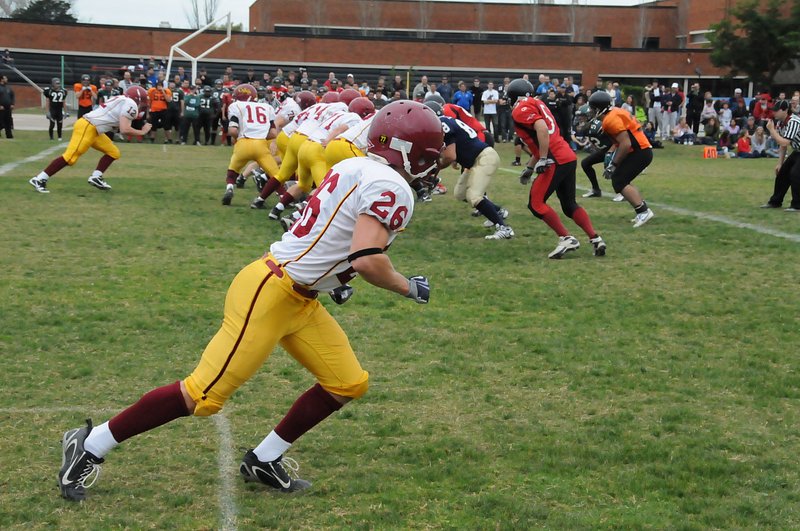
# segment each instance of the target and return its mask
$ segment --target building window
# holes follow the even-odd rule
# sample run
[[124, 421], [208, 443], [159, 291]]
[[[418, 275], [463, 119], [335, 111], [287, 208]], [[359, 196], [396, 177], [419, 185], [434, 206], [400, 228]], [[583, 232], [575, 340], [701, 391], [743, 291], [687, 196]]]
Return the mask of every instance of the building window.
[[603, 49], [611, 48], [612, 40], [612, 36], [595, 36], [593, 40], [594, 44], [599, 45]]
[[710, 34], [713, 30], [701, 30], [699, 31], [694, 31], [690, 32], [689, 39], [689, 44], [706, 44], [710, 42], [708, 38], [708, 34]]
[[646, 37], [642, 44], [642, 48], [650, 50], [654, 50], [659, 49], [660, 45], [660, 37]]

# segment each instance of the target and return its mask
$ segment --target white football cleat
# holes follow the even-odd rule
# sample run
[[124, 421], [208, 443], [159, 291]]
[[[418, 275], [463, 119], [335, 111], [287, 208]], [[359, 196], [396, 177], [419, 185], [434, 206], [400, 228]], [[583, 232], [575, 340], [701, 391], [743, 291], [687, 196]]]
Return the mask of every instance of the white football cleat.
[[636, 228], [640, 227], [646, 223], [654, 217], [654, 214], [652, 210], [648, 208], [646, 212], [636, 215], [633, 227]]
[[589, 240], [593, 247], [594, 252], [594, 256], [605, 256], [606, 250], [606, 244], [601, 236], [596, 236], [598, 237]]
[[612, 200], [612, 201], [617, 202], [621, 202], [625, 200], [624, 196], [620, 193], [619, 194], [618, 192]]
[[559, 242], [555, 249], [548, 255], [548, 258], [553, 259], [561, 259], [566, 253], [577, 250], [580, 246], [579, 241], [575, 237], [568, 235], [569, 236], [560, 237]]
[[485, 236], [485, 240], [494, 240], [511, 239], [515, 234], [513, 230], [510, 226], [506, 225], [497, 225], [495, 233]]
[[[507, 209], [503, 208], [497, 211], [501, 218], [505, 220], [509, 215], [509, 213]], [[486, 228], [493, 228], [495, 227], [495, 223], [488, 219], [484, 221], [483, 226]]]

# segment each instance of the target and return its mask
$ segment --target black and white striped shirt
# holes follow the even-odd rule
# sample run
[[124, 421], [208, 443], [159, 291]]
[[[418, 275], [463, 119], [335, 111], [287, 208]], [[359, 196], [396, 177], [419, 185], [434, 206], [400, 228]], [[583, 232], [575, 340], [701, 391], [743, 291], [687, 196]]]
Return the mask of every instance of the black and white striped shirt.
[[796, 114], [792, 114], [785, 126], [779, 128], [779, 134], [786, 139], [790, 140], [792, 148], [795, 150], [800, 150], [800, 116]]

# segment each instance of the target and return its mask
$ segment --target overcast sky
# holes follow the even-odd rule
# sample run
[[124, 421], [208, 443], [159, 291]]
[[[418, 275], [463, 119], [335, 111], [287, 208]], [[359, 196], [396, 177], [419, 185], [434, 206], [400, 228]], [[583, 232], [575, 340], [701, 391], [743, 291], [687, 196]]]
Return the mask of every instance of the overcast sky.
[[[191, 2], [184, 0], [139, 0], [128, 2], [111, 2], [107, 0], [73, 0], [73, 12], [81, 22], [151, 27], [158, 27], [160, 22], [165, 21], [170, 23], [172, 27], [181, 28], [190, 27], [185, 14]], [[233, 23], [242, 23], [247, 29], [249, 8], [254, 0], [223, 0], [217, 16], [222, 16], [230, 10]], [[642, 2], [638, 0], [577, 0], [582, 5], [594, 4], [635, 5]], [[485, 3], [529, 3], [529, 0], [484, 0]], [[473, 0], [458, 0], [462, 1], [475, 1]], [[564, 3], [557, 0], [556, 3]]]

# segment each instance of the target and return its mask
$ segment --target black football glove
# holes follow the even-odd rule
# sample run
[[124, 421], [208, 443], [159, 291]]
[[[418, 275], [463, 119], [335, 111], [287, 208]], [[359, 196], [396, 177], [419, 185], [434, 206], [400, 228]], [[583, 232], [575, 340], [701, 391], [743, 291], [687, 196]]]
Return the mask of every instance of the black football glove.
[[534, 170], [531, 168], [527, 168], [526, 166], [526, 169], [522, 171], [519, 178], [520, 184], [525, 185], [529, 184]]
[[349, 284], [345, 284], [336, 288], [330, 292], [330, 296], [336, 304], [341, 305], [345, 303], [353, 296], [354, 290]]
[[617, 168], [616, 163], [615, 165], [612, 161], [606, 167], [603, 174], [604, 178], [608, 180], [612, 179], [613, 176]]
[[536, 163], [534, 167], [534, 171], [538, 174], [544, 173], [547, 169], [554, 161], [545, 157], [539, 159]]
[[409, 284], [409, 291], [406, 297], [411, 299], [420, 304], [426, 304], [429, 302], [430, 294], [430, 287], [428, 279], [423, 276], [413, 276], [408, 278]]

